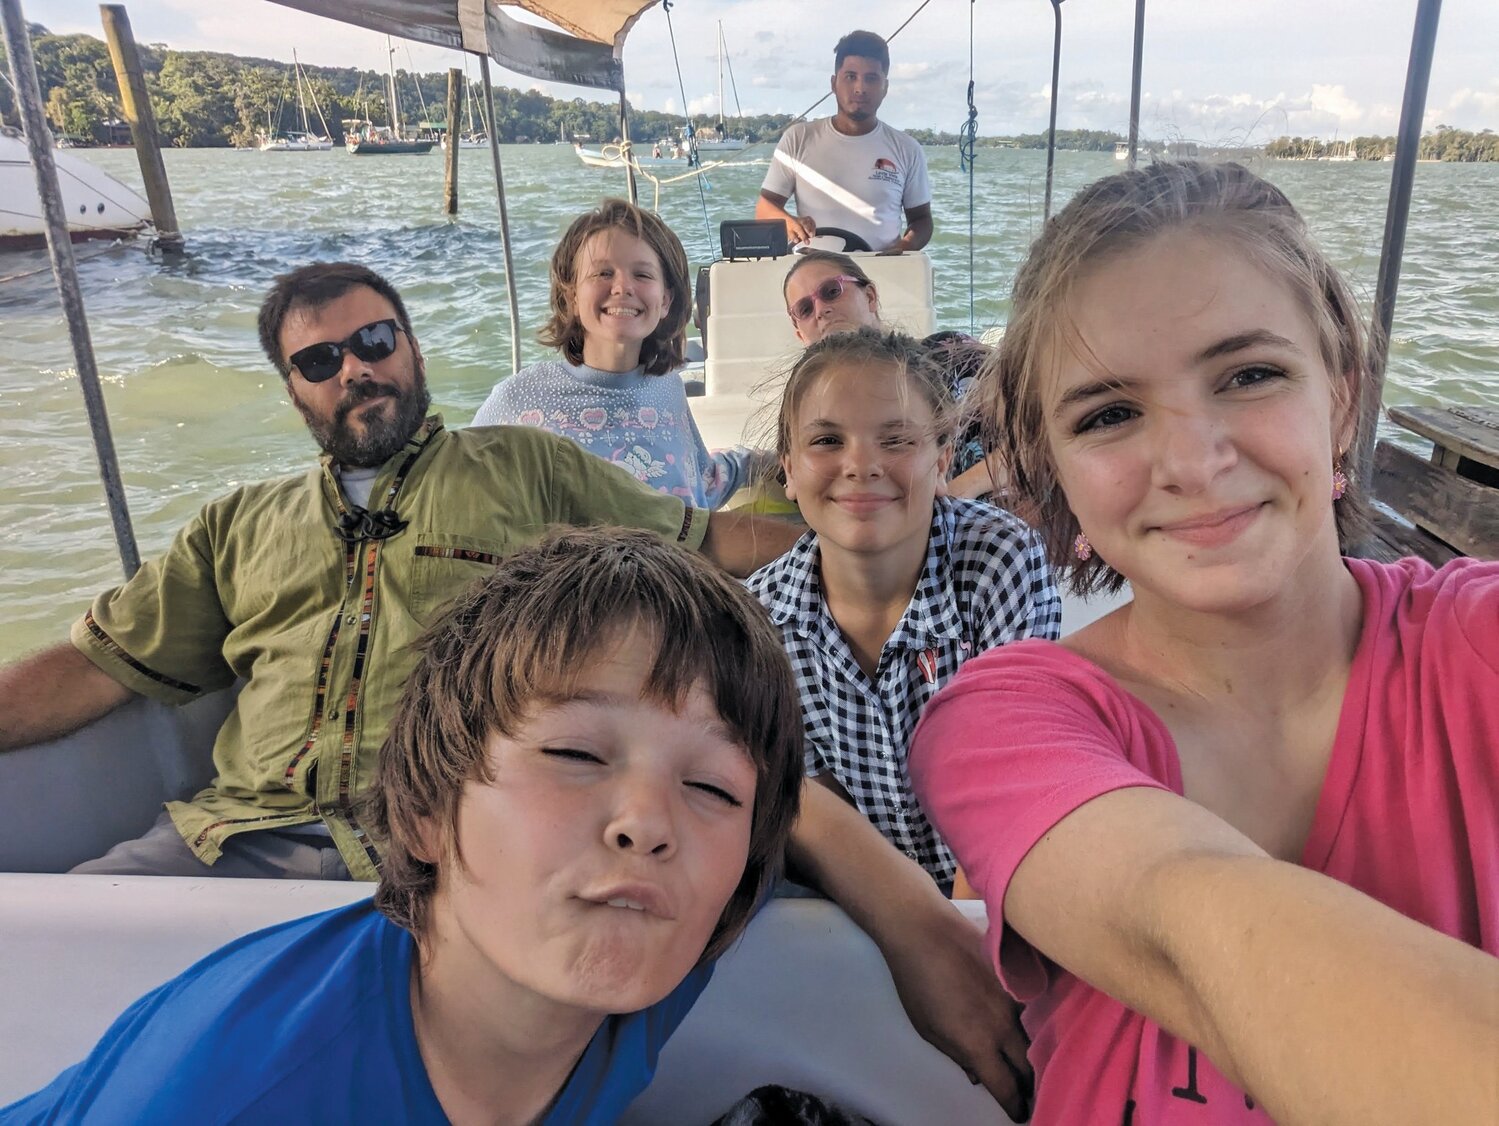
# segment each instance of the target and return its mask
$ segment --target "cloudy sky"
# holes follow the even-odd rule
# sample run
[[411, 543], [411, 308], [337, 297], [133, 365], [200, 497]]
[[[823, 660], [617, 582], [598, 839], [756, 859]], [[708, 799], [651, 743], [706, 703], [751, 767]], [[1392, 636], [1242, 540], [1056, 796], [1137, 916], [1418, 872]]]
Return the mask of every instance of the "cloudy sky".
[[[1398, 119], [1416, 0], [1148, 0], [1141, 128], [1146, 136], [1224, 144], [1261, 142], [1285, 134], [1326, 137], [1394, 133]], [[1047, 121], [1053, 18], [1048, 0], [932, 0], [892, 44], [892, 90], [881, 116], [899, 126], [956, 130], [965, 118], [972, 14], [980, 133], [1007, 134], [1044, 130]], [[724, 26], [740, 103], [746, 112], [798, 113], [826, 91], [835, 40], [856, 24], [887, 35], [909, 16], [921, 0], [867, 0], [862, 4], [811, 4], [803, 0], [677, 0], [671, 13], [690, 110], [707, 113], [715, 104], [717, 22]], [[290, 60], [293, 46], [307, 64], [385, 67], [383, 37], [257, 0], [129, 0], [128, 10], [140, 41]], [[1127, 127], [1133, 0], [1070, 0], [1062, 5], [1064, 47], [1058, 126], [1123, 131]], [[1425, 124], [1499, 130], [1499, 5], [1494, 0], [1449, 0], [1444, 6]], [[665, 14], [658, 5], [641, 16], [624, 49], [625, 72], [632, 103], [648, 109], [681, 110]], [[97, 0], [22, 0], [28, 19], [58, 31], [100, 33]], [[435, 71], [459, 64], [459, 55], [413, 44], [396, 56], [401, 67]], [[529, 87], [530, 80], [498, 70], [498, 82]], [[601, 96], [572, 88], [542, 86], [549, 94]]]

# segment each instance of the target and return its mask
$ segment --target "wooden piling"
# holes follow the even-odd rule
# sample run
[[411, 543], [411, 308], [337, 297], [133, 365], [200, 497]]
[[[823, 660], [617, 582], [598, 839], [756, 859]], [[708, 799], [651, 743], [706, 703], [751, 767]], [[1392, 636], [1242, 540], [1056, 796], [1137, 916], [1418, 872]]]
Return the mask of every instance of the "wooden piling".
[[462, 72], [454, 67], [448, 70], [447, 117], [445, 165], [444, 211], [448, 215], [456, 215], [458, 211], [458, 157], [461, 133], [459, 127], [461, 116], [464, 81]]
[[176, 217], [167, 176], [161, 154], [159, 134], [127, 12], [123, 5], [106, 4], [99, 7], [111, 59], [120, 89], [123, 108], [137, 153], [153, 221], [157, 232], [156, 245], [167, 252], [182, 252], [184, 242]]

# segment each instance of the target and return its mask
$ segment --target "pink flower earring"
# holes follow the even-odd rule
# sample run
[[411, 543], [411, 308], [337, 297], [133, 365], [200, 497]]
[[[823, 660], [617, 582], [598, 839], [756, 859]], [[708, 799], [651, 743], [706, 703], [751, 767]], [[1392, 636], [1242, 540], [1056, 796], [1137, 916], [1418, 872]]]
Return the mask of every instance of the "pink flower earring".
[[1349, 485], [1349, 479], [1343, 469], [1340, 457], [1334, 464], [1332, 479], [1332, 499], [1336, 501], [1342, 499]]
[[1073, 553], [1079, 561], [1085, 562], [1091, 558], [1093, 554], [1092, 546], [1085, 533], [1079, 532], [1073, 543]]

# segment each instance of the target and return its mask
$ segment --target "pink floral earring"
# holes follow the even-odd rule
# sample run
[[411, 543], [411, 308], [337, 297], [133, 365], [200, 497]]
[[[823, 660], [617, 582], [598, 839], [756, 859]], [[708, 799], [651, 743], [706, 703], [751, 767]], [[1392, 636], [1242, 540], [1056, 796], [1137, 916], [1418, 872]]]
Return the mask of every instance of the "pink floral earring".
[[1349, 479], [1342, 467], [1341, 457], [1334, 462], [1332, 481], [1332, 499], [1336, 501], [1342, 499], [1349, 485]]
[[1091, 558], [1093, 554], [1092, 546], [1085, 533], [1080, 531], [1073, 542], [1073, 553], [1079, 561], [1085, 562]]

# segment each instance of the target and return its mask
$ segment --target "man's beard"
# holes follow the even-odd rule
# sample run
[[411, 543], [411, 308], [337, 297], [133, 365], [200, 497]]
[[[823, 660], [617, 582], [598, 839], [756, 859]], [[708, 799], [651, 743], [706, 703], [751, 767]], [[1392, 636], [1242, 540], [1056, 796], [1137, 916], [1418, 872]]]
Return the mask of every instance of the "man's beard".
[[[317, 417], [292, 391], [292, 399], [319, 446], [339, 464], [353, 468], [376, 468], [401, 450], [425, 420], [431, 402], [423, 372], [418, 366], [414, 373], [414, 386], [404, 393], [392, 385], [371, 379], [355, 383], [339, 402], [331, 418]], [[352, 411], [366, 402], [386, 395], [391, 396], [396, 404], [394, 412], [374, 411], [365, 413], [361, 427], [356, 430], [348, 420]]]

